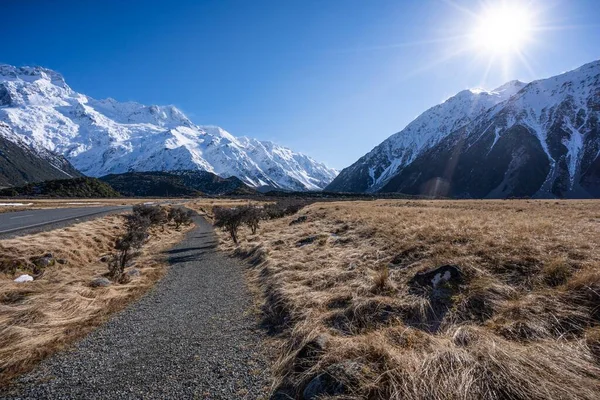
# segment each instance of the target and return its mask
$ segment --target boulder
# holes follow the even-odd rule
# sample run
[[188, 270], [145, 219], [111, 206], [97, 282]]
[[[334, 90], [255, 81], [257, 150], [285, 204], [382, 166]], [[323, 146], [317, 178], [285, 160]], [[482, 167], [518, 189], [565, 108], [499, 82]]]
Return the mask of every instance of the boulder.
[[454, 265], [444, 265], [431, 270], [417, 273], [408, 283], [412, 286], [430, 287], [435, 289], [441, 286], [448, 285], [456, 285], [464, 283], [464, 275], [459, 267]]
[[14, 282], [21, 283], [29, 282], [34, 280], [34, 278], [30, 275], [26, 274], [22, 274], [24, 275], [21, 275], [15, 279], [14, 278]]
[[126, 273], [128, 276], [133, 277], [137, 277], [141, 275], [141, 273], [139, 269], [135, 268], [130, 268]]
[[107, 287], [111, 285], [111, 281], [108, 278], [104, 277], [96, 277], [98, 278], [94, 278], [89, 284], [89, 286], [94, 288], [99, 287]]

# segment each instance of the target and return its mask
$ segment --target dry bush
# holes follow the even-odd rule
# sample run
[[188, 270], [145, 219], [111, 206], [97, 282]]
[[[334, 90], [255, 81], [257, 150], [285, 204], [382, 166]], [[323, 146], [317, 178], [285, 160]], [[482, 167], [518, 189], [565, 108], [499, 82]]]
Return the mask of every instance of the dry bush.
[[176, 229], [179, 229], [181, 225], [190, 225], [192, 222], [192, 218], [193, 212], [190, 210], [185, 210], [182, 208], [176, 207], [172, 207], [169, 211], [167, 215], [167, 221], [174, 221]]
[[[11, 270], [4, 268], [0, 273], [0, 384], [4, 384], [14, 376], [30, 369], [40, 360], [62, 348], [100, 324], [113, 312], [118, 310], [152, 286], [165, 272], [166, 262], [160, 255], [163, 250], [180, 240], [184, 233], [169, 227], [163, 231], [153, 228], [149, 229], [149, 237], [142, 248], [134, 266], [141, 273], [124, 284], [114, 284], [107, 287], [93, 288], [88, 285], [93, 278], [105, 275], [107, 266], [104, 260], [110, 259], [115, 240], [125, 232], [125, 219], [120, 216], [107, 216], [61, 229], [9, 239], [0, 240], [0, 265], [15, 267]], [[58, 262], [46, 267], [41, 275], [32, 282], [16, 283], [12, 280], [22, 273], [31, 273], [31, 260], [50, 252]]]
[[[221, 234], [221, 248], [243, 254], [260, 251], [263, 256], [250, 269], [251, 281], [259, 286], [263, 294], [265, 317], [282, 339], [280, 358], [275, 368], [277, 387], [293, 398], [303, 399], [303, 392], [316, 378], [327, 381], [332, 397], [340, 387], [346, 392], [339, 398], [402, 399], [597, 399], [600, 392], [599, 338], [600, 310], [600, 204], [596, 201], [382, 201], [315, 203], [300, 210], [298, 215], [263, 222], [260, 237], [240, 229], [238, 246]], [[457, 265], [465, 278], [460, 284], [415, 288], [414, 274], [444, 265]]]

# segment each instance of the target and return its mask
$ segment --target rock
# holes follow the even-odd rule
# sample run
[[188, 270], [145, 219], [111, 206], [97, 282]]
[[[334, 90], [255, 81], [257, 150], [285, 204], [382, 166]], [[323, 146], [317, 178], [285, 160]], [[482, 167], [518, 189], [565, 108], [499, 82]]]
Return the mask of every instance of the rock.
[[100, 259], [101, 262], [109, 262], [110, 258], [108, 255], [104, 255], [106, 256], [102, 256]]
[[308, 217], [304, 215], [302, 216], [300, 216], [294, 220], [290, 222], [290, 226], [302, 223], [307, 221]]
[[313, 339], [309, 341], [300, 348], [297, 354], [294, 363], [294, 370], [297, 372], [302, 372], [310, 368], [314, 362], [314, 359], [320, 357], [329, 343], [329, 337], [324, 334], [320, 334]]
[[296, 398], [295, 397], [292, 390], [278, 390], [272, 394], [269, 398], [269, 400], [293, 400]]
[[14, 282], [21, 283], [29, 282], [34, 280], [35, 279], [31, 276], [27, 274], [22, 274], [24, 275], [21, 275], [15, 279], [14, 278]]
[[347, 270], [352, 271], [356, 269], [357, 268], [357, 264], [354, 262], [353, 262], [348, 265]]
[[331, 396], [340, 395], [345, 393], [345, 387], [342, 383], [337, 381], [327, 373], [323, 373], [313, 378], [305, 388], [303, 392], [303, 399], [308, 400], [318, 399], [322, 396], [327, 395]]
[[457, 285], [464, 282], [464, 276], [459, 266], [451, 265], [444, 265], [429, 271], [421, 272], [417, 273], [408, 283], [413, 286], [416, 285], [424, 287], [428, 286], [435, 289], [442, 285], [448, 284], [451, 285]]
[[130, 268], [126, 273], [128, 276], [133, 277], [137, 277], [141, 275], [140, 270], [136, 268]]
[[111, 281], [108, 279], [104, 277], [97, 277], [99, 278], [94, 278], [89, 284], [89, 286], [94, 288], [99, 287], [107, 287], [111, 285]]
[[67, 260], [65, 259], [60, 258], [62, 259], [58, 259], [55, 261], [59, 264], [63, 265], [67, 263]]
[[47, 253], [47, 254], [41, 257], [36, 258], [32, 259], [32, 263], [37, 267], [42, 269], [51, 266], [55, 264], [55, 260], [52, 254], [51, 253]]
[[340, 363], [334, 364], [327, 367], [325, 371], [312, 379], [305, 388], [303, 392], [303, 399], [310, 400], [321, 398], [323, 396], [335, 396], [345, 394], [348, 390], [348, 385], [358, 381], [361, 368], [359, 363], [352, 361], [345, 361]]
[[297, 246], [300, 247], [310, 244], [317, 240], [320, 237], [316, 235], [312, 236], [309, 236], [305, 238], [298, 240], [296, 243]]

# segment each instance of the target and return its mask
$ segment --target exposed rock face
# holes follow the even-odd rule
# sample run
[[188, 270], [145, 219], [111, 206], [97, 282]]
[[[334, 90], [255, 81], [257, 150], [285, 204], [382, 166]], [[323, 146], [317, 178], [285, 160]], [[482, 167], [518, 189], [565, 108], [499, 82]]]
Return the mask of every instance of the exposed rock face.
[[10, 126], [0, 121], [0, 187], [7, 186], [18, 186], [30, 183], [54, 179], [64, 179], [82, 176], [64, 157], [45, 150], [36, 149], [19, 138]]
[[491, 92], [474, 91], [464, 92], [425, 112], [402, 131], [388, 139], [354, 164], [343, 171], [325, 190], [365, 192], [398, 192], [415, 195], [427, 195], [460, 198], [506, 198], [510, 197], [575, 198], [600, 197], [600, 60], [561, 75], [527, 84], [511, 82]]

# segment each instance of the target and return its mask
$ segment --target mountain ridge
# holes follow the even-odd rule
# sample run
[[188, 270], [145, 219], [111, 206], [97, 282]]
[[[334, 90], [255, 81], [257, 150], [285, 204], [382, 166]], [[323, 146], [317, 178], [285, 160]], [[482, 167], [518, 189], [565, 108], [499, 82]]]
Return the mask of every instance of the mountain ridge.
[[219, 127], [196, 125], [174, 106], [148, 106], [134, 102], [119, 102], [111, 98], [98, 100], [72, 90], [60, 73], [42, 67], [16, 67], [0, 64], [0, 120], [8, 124], [18, 137], [38, 152], [51, 151], [63, 155], [81, 172], [92, 177], [134, 171], [205, 170], [223, 177], [236, 176], [252, 187], [267, 186], [289, 190], [322, 190], [338, 172], [307, 156], [270, 142], [247, 138], [238, 138]]
[[[600, 135], [598, 128], [600, 105], [600, 61], [595, 61], [559, 75], [526, 83], [511, 81], [490, 92], [475, 90], [462, 91], [444, 102], [427, 110], [401, 131], [391, 136], [339, 174], [324, 190], [358, 192], [396, 192], [457, 197], [501, 197], [522, 196], [545, 197], [599, 197], [600, 179], [597, 174], [600, 152]], [[537, 171], [531, 175], [526, 174], [525, 165]], [[535, 181], [536, 185], [524, 181], [526, 176]], [[504, 147], [496, 149], [499, 144]]]

